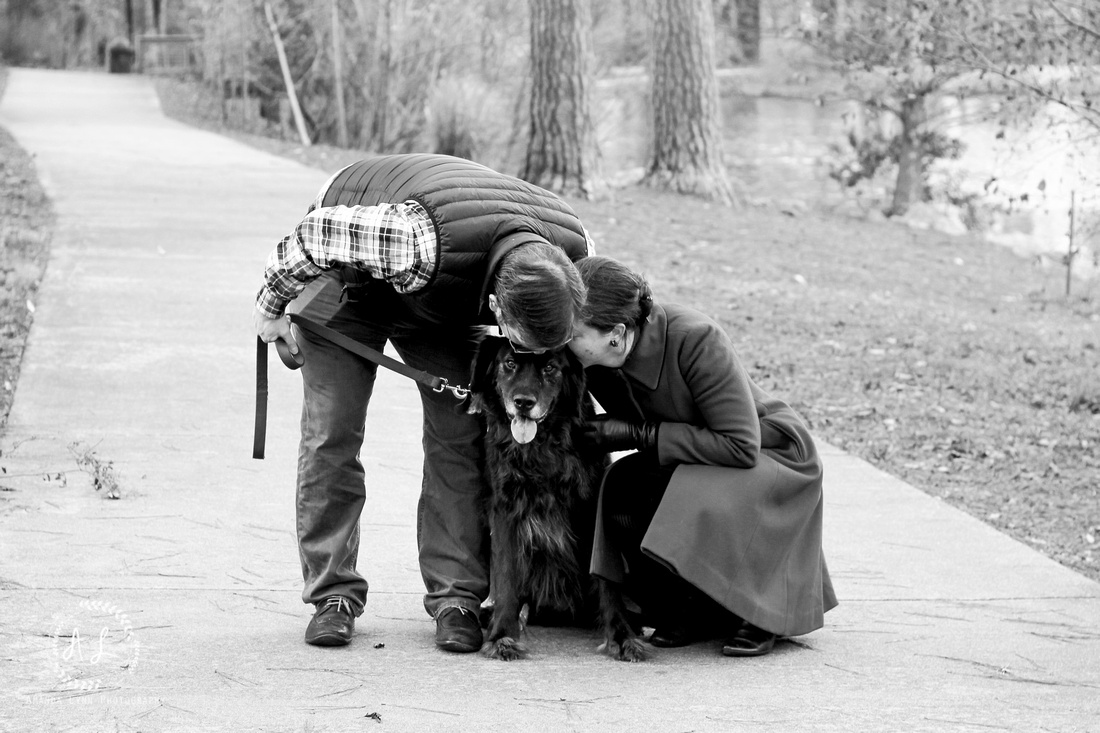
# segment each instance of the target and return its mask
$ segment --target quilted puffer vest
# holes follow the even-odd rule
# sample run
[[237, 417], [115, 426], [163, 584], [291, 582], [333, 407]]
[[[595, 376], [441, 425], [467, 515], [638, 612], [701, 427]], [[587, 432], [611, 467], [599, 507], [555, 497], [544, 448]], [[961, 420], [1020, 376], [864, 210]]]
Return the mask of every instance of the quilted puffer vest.
[[[438, 323], [491, 321], [484, 304], [498, 260], [509, 248], [535, 241], [547, 241], [562, 248], [572, 261], [587, 255], [587, 239], [580, 220], [565, 202], [546, 190], [465, 159], [435, 154], [410, 154], [373, 157], [351, 165], [336, 176], [322, 198], [320, 206], [383, 204], [415, 200], [427, 210], [437, 233], [436, 269], [428, 286], [404, 296], [418, 313]], [[364, 274], [345, 270], [340, 274], [350, 286], [362, 282]]]

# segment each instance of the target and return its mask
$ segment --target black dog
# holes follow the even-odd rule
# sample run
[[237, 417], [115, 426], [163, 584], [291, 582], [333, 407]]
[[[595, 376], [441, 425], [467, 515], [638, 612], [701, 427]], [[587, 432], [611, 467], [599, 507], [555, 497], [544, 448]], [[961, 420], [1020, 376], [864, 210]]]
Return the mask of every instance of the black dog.
[[584, 446], [581, 437], [586, 420], [592, 416], [592, 407], [584, 388], [584, 373], [580, 364], [567, 349], [541, 354], [517, 353], [505, 339], [487, 338], [480, 346], [471, 386], [470, 412], [481, 412], [486, 423], [487, 512], [491, 534], [491, 589], [493, 612], [482, 654], [507, 661], [524, 656], [522, 607], [526, 603], [530, 617], [570, 622], [583, 620], [588, 613], [595, 622], [595, 595], [588, 571], [595, 520], [596, 489], [607, 457]]

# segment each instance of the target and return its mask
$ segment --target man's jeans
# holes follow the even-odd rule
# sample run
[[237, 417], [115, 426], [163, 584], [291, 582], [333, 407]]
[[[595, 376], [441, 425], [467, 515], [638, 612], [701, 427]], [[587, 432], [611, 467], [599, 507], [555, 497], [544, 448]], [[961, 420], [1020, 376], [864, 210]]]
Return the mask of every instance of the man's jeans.
[[[320, 338], [295, 328], [295, 336], [306, 359], [303, 368], [304, 392], [297, 484], [297, 530], [304, 580], [303, 602], [316, 604], [332, 594], [347, 597], [359, 615], [365, 603], [369, 583], [355, 570], [360, 539], [359, 522], [368, 491], [383, 492], [388, 489], [366, 476], [358, 455], [364, 440], [387, 429], [381, 424], [366, 430], [366, 415], [378, 366]], [[420, 566], [427, 593], [423, 605], [433, 617], [443, 609], [456, 605], [476, 612], [488, 593], [488, 531], [478, 504], [481, 490], [482, 432], [477, 417], [466, 414], [450, 391], [439, 393], [419, 384], [423, 409], [423, 482], [416, 519]], [[324, 285], [300, 312], [380, 351], [388, 340], [408, 366], [446, 379], [453, 385], [467, 385], [475, 346], [472, 327], [442, 327], [420, 317], [387, 284], [368, 285], [357, 301], [341, 300], [339, 280], [326, 276]]]

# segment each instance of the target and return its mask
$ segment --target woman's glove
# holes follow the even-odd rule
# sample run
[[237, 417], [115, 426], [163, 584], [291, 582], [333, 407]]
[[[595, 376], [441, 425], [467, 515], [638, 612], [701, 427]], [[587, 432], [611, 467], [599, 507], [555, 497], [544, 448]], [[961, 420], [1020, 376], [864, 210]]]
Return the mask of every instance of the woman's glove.
[[589, 444], [600, 450], [611, 452], [635, 449], [642, 451], [656, 450], [659, 423], [642, 422], [634, 423], [613, 418], [601, 417], [587, 423], [584, 432], [585, 437]]

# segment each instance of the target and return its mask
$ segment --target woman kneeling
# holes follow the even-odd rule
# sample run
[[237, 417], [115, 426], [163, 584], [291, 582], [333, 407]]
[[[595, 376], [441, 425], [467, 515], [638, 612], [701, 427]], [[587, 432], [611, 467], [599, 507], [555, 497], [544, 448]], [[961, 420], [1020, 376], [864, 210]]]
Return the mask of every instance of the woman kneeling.
[[[706, 638], [724, 638], [722, 653], [728, 656], [757, 656], [771, 652], [777, 638], [806, 634], [823, 626], [823, 614], [837, 604], [822, 551], [822, 465], [810, 433], [795, 411], [751, 382], [723, 328], [702, 313], [683, 306], [655, 304], [645, 279], [611, 258], [590, 256], [577, 263], [588, 290], [588, 303], [575, 325], [570, 348], [587, 368], [588, 387], [607, 414], [589, 426], [589, 439], [607, 451], [637, 450], [612, 464], [602, 482], [592, 570], [617, 599], [621, 589], [640, 607], [642, 623], [655, 629], [649, 640], [654, 646], [679, 646]], [[636, 638], [623, 609], [604, 609], [609, 652], [626, 659], [639, 658]]]

